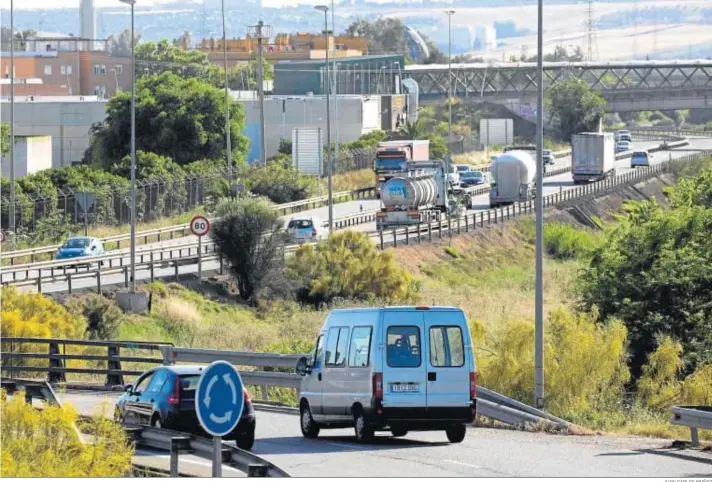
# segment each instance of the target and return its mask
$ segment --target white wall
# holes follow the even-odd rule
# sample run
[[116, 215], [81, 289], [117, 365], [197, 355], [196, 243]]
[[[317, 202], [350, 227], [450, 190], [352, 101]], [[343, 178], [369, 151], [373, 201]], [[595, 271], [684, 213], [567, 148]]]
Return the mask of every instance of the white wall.
[[[50, 102], [20, 100], [16, 98], [15, 107], [15, 136], [52, 136], [52, 167], [56, 168], [80, 161], [89, 143], [89, 129], [94, 122], [102, 122], [106, 116], [105, 112], [106, 100], [102, 101], [91, 100], [87, 101], [70, 100], [64, 101], [59, 100]], [[0, 107], [0, 116], [5, 120], [9, 119], [10, 111], [10, 101], [3, 100]]]
[[[281, 137], [290, 141], [293, 128], [304, 127], [320, 127], [326, 130], [326, 101], [322, 95], [312, 97], [269, 97], [265, 99], [265, 130], [267, 158], [277, 153]], [[339, 96], [337, 113], [334, 112], [332, 97], [331, 104], [332, 142], [336, 141], [335, 137], [336, 125], [338, 123], [338, 138], [340, 143], [353, 142], [366, 133], [380, 128], [380, 97], [374, 96], [367, 98], [359, 96]], [[245, 135], [251, 138], [251, 146], [247, 161], [252, 162], [260, 158], [260, 103], [255, 100], [241, 100], [245, 110], [246, 124]]]
[[[52, 138], [48, 136], [27, 137], [21, 136], [15, 136], [15, 177], [18, 178], [43, 170], [52, 168], [51, 153]], [[11, 156], [8, 154], [2, 161], [2, 177], [10, 177], [10, 168]]]

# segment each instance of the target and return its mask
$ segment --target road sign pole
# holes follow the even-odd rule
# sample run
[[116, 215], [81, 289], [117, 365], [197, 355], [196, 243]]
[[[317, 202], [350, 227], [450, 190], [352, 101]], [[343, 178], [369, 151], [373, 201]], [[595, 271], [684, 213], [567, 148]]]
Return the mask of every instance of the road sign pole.
[[213, 441], [214, 445], [213, 450], [213, 456], [212, 477], [222, 477], [222, 441], [221, 437], [217, 436], [213, 437]]
[[202, 281], [202, 236], [201, 236], [199, 237], [198, 238], [198, 275], [199, 283], [203, 282]]

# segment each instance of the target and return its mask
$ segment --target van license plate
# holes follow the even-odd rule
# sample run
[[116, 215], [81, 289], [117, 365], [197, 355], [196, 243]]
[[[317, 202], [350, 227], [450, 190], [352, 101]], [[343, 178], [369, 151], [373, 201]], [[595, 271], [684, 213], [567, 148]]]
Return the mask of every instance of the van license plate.
[[391, 383], [391, 392], [398, 392], [400, 393], [405, 392], [419, 392], [419, 384], [415, 383]]

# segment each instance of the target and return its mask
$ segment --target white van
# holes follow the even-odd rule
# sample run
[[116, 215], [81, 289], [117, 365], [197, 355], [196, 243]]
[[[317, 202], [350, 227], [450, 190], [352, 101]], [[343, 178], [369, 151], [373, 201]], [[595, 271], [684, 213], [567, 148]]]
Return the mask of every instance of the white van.
[[404, 436], [410, 431], [444, 430], [450, 443], [459, 443], [465, 438], [466, 424], [473, 422], [476, 414], [476, 382], [475, 359], [467, 319], [461, 309], [448, 307], [389, 307], [377, 308], [332, 310], [318, 337], [314, 351], [310, 358], [302, 357], [297, 364], [297, 373], [303, 376], [300, 391], [300, 423], [303, 437], [316, 438], [321, 428], [337, 428], [354, 427], [357, 440], [365, 443], [372, 438], [375, 431], [390, 431], [394, 437]]

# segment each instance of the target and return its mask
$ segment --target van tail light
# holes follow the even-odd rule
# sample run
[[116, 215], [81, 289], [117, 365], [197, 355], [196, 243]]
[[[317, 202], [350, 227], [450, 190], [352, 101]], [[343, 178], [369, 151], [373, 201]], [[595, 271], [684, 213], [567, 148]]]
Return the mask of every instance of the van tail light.
[[180, 399], [181, 381], [179, 377], [176, 377], [173, 391], [171, 395], [167, 398], [167, 402], [172, 405], [177, 405], [180, 403]]
[[246, 405], [251, 404], [251, 399], [248, 391], [243, 385], [243, 392], [244, 400]]
[[375, 399], [380, 400], [383, 398], [383, 374], [379, 372], [375, 372], [377, 373], [373, 373], [372, 380], [372, 394]]
[[318, 234], [318, 232], [316, 228], [314, 228], [312, 234], [313, 237], [316, 237]]
[[477, 373], [475, 372], [470, 372], [470, 399], [474, 401], [477, 397]]

